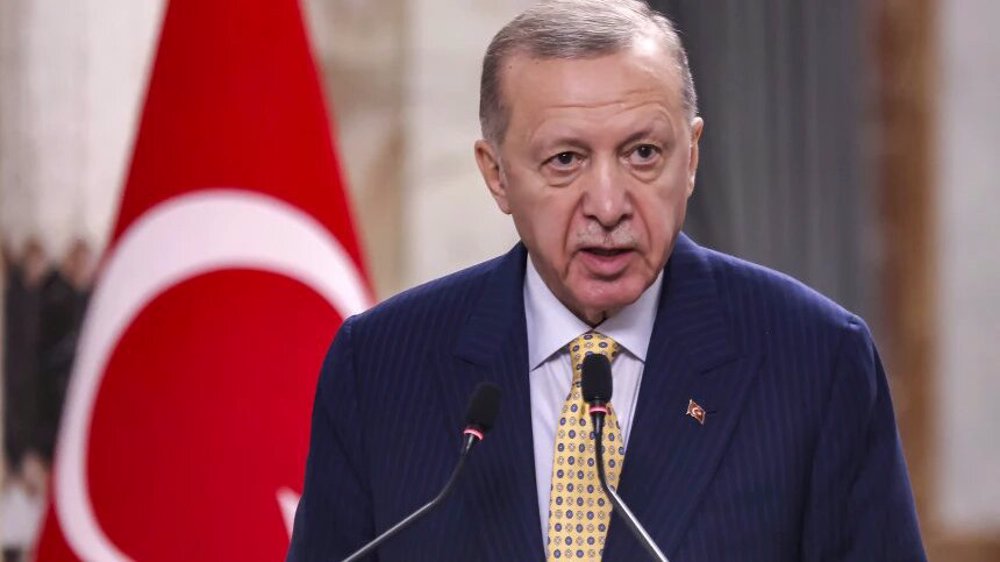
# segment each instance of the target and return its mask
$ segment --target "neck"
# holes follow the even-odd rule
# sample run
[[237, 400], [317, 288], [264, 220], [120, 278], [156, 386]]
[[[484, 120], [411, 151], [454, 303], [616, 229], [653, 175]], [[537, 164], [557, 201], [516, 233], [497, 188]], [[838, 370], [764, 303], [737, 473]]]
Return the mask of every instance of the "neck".
[[602, 310], [576, 310], [565, 303], [563, 303], [571, 312], [581, 320], [586, 323], [592, 328], [596, 328], [597, 327], [611, 316], [612, 316], [615, 311]]

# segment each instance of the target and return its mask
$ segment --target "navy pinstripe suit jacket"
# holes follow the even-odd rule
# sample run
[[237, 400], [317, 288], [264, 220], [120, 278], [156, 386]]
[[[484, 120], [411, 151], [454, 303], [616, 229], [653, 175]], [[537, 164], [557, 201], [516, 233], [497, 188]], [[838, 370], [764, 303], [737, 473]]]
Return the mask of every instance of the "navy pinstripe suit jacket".
[[[671, 561], [924, 561], [911, 491], [894, 420], [886, 378], [864, 321], [788, 277], [700, 247], [682, 234], [668, 262], [619, 491]], [[492, 380], [504, 390], [503, 406], [494, 430], [474, 452], [459, 483], [445, 504], [379, 550], [378, 560], [528, 561], [544, 559], [534, 475], [525, 320], [522, 293], [526, 251], [520, 244], [504, 256], [406, 292], [344, 323], [325, 361], [317, 389], [304, 491], [297, 513], [288, 560], [339, 560], [434, 496], [454, 467], [467, 397], [479, 381]], [[621, 521], [612, 519], [604, 559], [618, 561], [644, 560], [644, 552]], [[690, 398], [708, 410], [704, 426], [685, 414]]]

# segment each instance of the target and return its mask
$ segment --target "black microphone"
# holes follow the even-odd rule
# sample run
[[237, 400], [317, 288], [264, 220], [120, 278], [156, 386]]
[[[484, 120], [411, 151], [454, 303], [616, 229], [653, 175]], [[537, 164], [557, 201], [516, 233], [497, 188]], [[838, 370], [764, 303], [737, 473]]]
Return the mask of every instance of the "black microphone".
[[431, 511], [444, 500], [451, 491], [465, 463], [466, 458], [474, 445], [483, 440], [486, 434], [492, 427], [498, 414], [501, 395], [499, 387], [489, 382], [482, 382], [476, 388], [471, 396], [466, 415], [466, 423], [463, 432], [463, 442], [458, 461], [451, 475], [442, 490], [433, 499], [349, 556], [342, 562], [354, 562], [373, 552], [376, 548]]
[[585, 357], [582, 365], [581, 388], [584, 401], [589, 404], [589, 411], [594, 429], [595, 453], [598, 477], [601, 485], [611, 502], [616, 513], [622, 518], [636, 538], [642, 544], [653, 560], [668, 562], [666, 557], [614, 489], [608, 485], [605, 475], [602, 446], [604, 420], [608, 411], [607, 407], [612, 395], [612, 379], [610, 363], [607, 357], [601, 354], [592, 354]]

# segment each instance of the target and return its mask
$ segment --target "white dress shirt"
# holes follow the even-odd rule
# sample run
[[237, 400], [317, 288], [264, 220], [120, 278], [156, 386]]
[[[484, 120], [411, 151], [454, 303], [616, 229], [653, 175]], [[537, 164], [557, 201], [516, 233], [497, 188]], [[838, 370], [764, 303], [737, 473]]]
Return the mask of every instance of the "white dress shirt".
[[627, 446], [643, 370], [662, 285], [662, 272], [651, 286], [633, 303], [593, 328], [570, 312], [555, 296], [540, 277], [529, 255], [523, 289], [527, 330], [533, 446], [538, 500], [543, 540], [547, 535], [549, 499], [556, 427], [562, 407], [569, 393], [572, 380], [572, 370], [567, 344], [575, 338], [593, 329], [615, 340], [623, 348], [612, 364], [613, 397], [611, 402], [621, 427], [623, 443]]

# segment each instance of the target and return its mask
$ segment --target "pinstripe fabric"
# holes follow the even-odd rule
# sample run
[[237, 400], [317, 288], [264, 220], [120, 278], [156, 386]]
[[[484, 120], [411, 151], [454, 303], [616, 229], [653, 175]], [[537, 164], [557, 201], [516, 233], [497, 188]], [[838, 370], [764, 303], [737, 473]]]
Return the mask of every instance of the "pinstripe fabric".
[[[896, 433], [885, 377], [864, 322], [786, 276], [701, 248], [682, 235], [668, 263], [619, 491], [672, 561], [895, 561], [924, 560], [909, 485]], [[526, 253], [520, 244], [507, 255], [402, 294], [345, 323], [329, 352], [318, 384], [304, 494], [298, 510], [289, 561], [339, 559], [431, 498], [445, 481], [456, 458], [463, 411], [469, 392], [481, 379], [495, 381], [505, 392], [497, 427], [471, 456], [467, 471], [446, 504], [380, 550], [378, 560], [543, 560], [534, 474], [522, 284]], [[605, 560], [642, 560], [643, 552], [620, 521], [613, 521], [607, 539]], [[708, 411], [704, 426], [685, 415], [690, 398]]]

